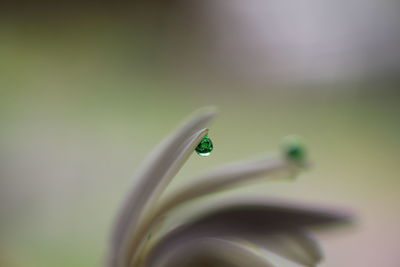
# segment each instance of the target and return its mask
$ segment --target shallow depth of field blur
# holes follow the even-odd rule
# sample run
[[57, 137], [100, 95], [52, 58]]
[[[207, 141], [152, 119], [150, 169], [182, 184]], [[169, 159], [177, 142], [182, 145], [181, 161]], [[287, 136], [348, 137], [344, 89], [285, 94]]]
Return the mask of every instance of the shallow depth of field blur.
[[347, 208], [358, 216], [354, 226], [318, 234], [327, 258], [321, 266], [378, 266], [395, 267], [400, 265], [399, 159], [400, 147], [400, 4], [394, 0], [284, 1], [215, 1], [202, 1], [137, 1], [130, 6], [92, 6], [70, 2], [57, 4], [29, 3], [5, 7], [0, 18], [0, 266], [12, 267], [81, 266], [100, 266], [104, 258], [110, 227], [119, 205], [132, 182], [133, 173], [153, 147], [175, 128], [188, 113], [202, 106], [216, 105], [221, 113], [209, 131], [216, 149], [209, 158], [201, 158], [194, 154], [173, 182], [172, 187], [223, 163], [265, 154], [278, 155], [281, 139], [288, 134], [297, 134], [303, 137], [314, 165], [295, 181], [260, 183], [220, 197], [250, 194], [307, 203], [315, 203]]

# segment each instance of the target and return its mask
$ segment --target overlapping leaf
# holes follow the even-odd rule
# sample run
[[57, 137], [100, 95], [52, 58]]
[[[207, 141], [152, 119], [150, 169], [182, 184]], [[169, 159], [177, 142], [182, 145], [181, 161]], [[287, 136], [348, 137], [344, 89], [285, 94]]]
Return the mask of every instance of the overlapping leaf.
[[279, 172], [286, 172], [285, 177], [294, 177], [307, 162], [292, 160], [285, 157], [244, 162], [229, 165], [192, 181], [170, 194], [164, 201], [160, 203], [160, 196], [208, 131], [205, 127], [215, 115], [215, 110], [204, 109], [163, 142], [148, 159], [136, 178], [136, 183], [127, 197], [116, 222], [112, 237], [109, 255], [108, 267], [156, 267], [237, 266], [268, 267], [273, 265], [265, 257], [262, 252], [267, 250], [304, 266], [314, 266], [323, 258], [317, 242], [303, 229], [313, 226], [325, 226], [349, 221], [349, 217], [339, 212], [300, 206], [259, 201], [241, 201], [234, 203], [226, 203], [217, 209], [211, 210], [193, 220], [184, 220], [179, 227], [163, 236], [157, 236], [154, 241], [145, 246], [146, 237], [169, 214], [177, 207], [202, 197], [266, 177], [280, 177]]

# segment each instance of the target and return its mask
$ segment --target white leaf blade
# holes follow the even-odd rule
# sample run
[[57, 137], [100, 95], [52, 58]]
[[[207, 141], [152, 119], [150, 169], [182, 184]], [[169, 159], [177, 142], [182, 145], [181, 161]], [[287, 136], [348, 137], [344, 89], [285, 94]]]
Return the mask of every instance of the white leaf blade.
[[258, 179], [264, 179], [269, 176], [285, 170], [291, 173], [291, 172], [296, 166], [284, 159], [264, 159], [256, 161], [232, 164], [203, 176], [193, 181], [172, 193], [169, 198], [165, 200], [159, 209], [160, 216], [182, 204], [188, 202], [197, 198], [232, 188], [239, 185], [256, 181]]
[[259, 267], [274, 267], [267, 259], [250, 248], [234, 241], [215, 238], [201, 238], [192, 240], [186, 243], [175, 244], [174, 246], [160, 254], [156, 255], [146, 266], [153, 267], [200, 267], [204, 266], [205, 262], [212, 263], [219, 263], [211, 266], [226, 267], [240, 267], [244, 266]]
[[236, 238], [251, 242], [257, 236], [266, 236], [278, 234], [289, 234], [293, 232], [306, 227], [327, 226], [349, 222], [350, 216], [341, 212], [336, 212], [313, 208], [301, 207], [298, 205], [279, 205], [266, 202], [256, 201], [243, 201], [243, 202], [230, 205], [225, 204], [220, 208], [199, 216], [192, 220], [181, 225], [156, 242], [156, 245], [151, 249], [148, 257], [152, 258], [160, 252], [180, 243], [186, 243], [194, 239], [203, 238]]
[[204, 196], [240, 185], [245, 183], [249, 183], [253, 181], [264, 179], [269, 176], [276, 178], [274, 175], [281, 171], [286, 171], [291, 174], [297, 171], [298, 166], [295, 165], [283, 159], [274, 159], [269, 158], [247, 162], [241, 162], [228, 165], [203, 176], [175, 191], [169, 197], [162, 201], [158, 207], [148, 216], [145, 224], [147, 227], [141, 230], [145, 233], [149, 232], [153, 228], [162, 223], [166, 214], [172, 211], [180, 205], [185, 204], [198, 198]]
[[321, 249], [316, 240], [309, 233], [304, 230], [299, 230], [286, 233], [269, 235], [265, 236], [261, 236], [249, 237], [248, 242], [253, 243], [287, 259], [302, 265], [310, 267], [312, 266], [316, 266], [323, 258]]
[[127, 261], [126, 248], [135, 236], [135, 232], [144, 213], [159, 198], [156, 194], [162, 191], [189, 156], [200, 141], [206, 134], [207, 130], [202, 128], [216, 115], [215, 111], [207, 109], [202, 111], [194, 118], [190, 120], [174, 134], [162, 143], [159, 146], [150, 156], [145, 167], [141, 170], [137, 176], [138, 182], [129, 194], [116, 221], [114, 230], [112, 235], [109, 259], [108, 261], [109, 265], [114, 267], [127, 265]]

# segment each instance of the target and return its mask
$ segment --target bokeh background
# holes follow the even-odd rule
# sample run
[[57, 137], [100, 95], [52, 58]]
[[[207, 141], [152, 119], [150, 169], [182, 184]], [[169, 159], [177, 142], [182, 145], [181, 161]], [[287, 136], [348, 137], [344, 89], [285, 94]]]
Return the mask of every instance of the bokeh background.
[[345, 208], [354, 212], [358, 219], [355, 226], [319, 234], [327, 258], [321, 266], [379, 266], [396, 267], [400, 265], [399, 163], [400, 141], [400, 2], [393, 0], [369, 0], [217, 1], [143, 1], [130, 4], [76, 1], [43, 2], [39, 1], [2, 4], [0, 24], [0, 266], [10, 267], [81, 266], [100, 266], [104, 258], [111, 224], [120, 203], [132, 182], [133, 173], [156, 144], [176, 127], [189, 112], [206, 105], [216, 105], [221, 113], [209, 131], [216, 149], [209, 158], [192, 157], [174, 181], [172, 187], [223, 163], [268, 153], [278, 154], [282, 137], [291, 134], [302, 135], [315, 165], [295, 182], [277, 182], [245, 187], [240, 191], [227, 194], [248, 194]]

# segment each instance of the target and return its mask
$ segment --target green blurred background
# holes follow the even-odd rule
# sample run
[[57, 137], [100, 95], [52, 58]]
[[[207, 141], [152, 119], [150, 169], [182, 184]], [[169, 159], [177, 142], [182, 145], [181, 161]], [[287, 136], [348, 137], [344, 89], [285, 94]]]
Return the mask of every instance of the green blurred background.
[[278, 154], [282, 137], [291, 134], [302, 135], [315, 165], [295, 182], [278, 182], [246, 187], [230, 194], [250, 194], [346, 208], [357, 214], [358, 220], [354, 227], [319, 235], [327, 256], [322, 266], [400, 266], [399, 194], [400, 111], [399, 4], [395, 1], [283, 1], [210, 1], [135, 1], [130, 5], [98, 3], [94, 6], [74, 2], [13, 4], [2, 8], [0, 25], [0, 266], [15, 267], [76, 266], [100, 266], [104, 258], [111, 224], [120, 203], [132, 182], [133, 173], [153, 147], [176, 127], [183, 118], [198, 107], [215, 105], [221, 113], [209, 131], [216, 149], [209, 158], [192, 157], [174, 181], [173, 186], [224, 163], [267, 153]]

